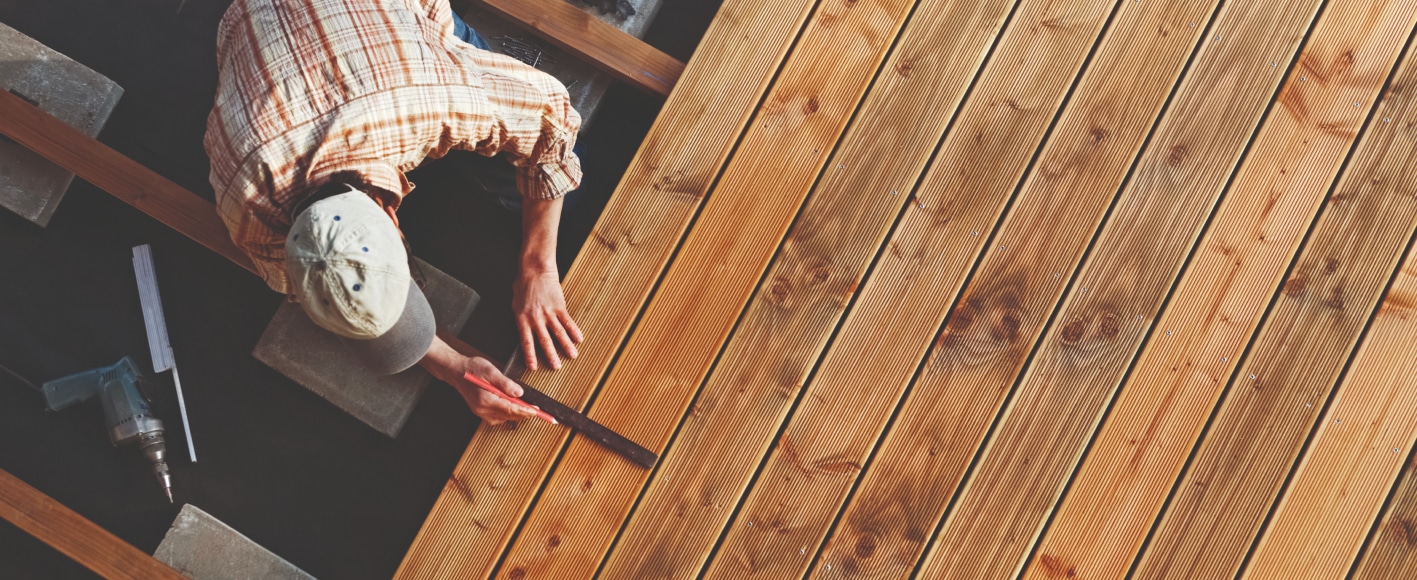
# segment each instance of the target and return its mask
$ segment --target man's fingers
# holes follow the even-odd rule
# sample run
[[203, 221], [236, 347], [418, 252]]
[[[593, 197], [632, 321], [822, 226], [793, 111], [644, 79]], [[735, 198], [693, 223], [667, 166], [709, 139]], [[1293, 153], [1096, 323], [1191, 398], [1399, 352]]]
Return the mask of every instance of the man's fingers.
[[522, 348], [526, 361], [526, 365], [529, 370], [537, 370], [537, 364], [536, 349], [530, 321], [523, 317], [519, 322], [520, 331], [522, 336]]
[[559, 369], [560, 361], [550, 333], [547, 329], [546, 323], [538, 323], [536, 326], [536, 333], [538, 337], [545, 354], [552, 369]]
[[568, 330], [571, 337], [577, 344], [584, 340], [582, 333], [569, 313], [564, 310], [562, 310], [557, 313], [558, 318], [563, 326]]
[[562, 350], [570, 360], [578, 356], [574, 341], [568, 336], [568, 332], [563, 326], [559, 318], [553, 317], [548, 320], [548, 324], [552, 329], [554, 335]]

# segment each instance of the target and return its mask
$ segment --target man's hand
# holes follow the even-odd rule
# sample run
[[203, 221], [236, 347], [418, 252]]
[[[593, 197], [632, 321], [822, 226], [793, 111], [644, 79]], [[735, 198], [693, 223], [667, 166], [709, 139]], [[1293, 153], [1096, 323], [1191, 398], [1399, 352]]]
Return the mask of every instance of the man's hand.
[[578, 354], [576, 346], [583, 338], [582, 333], [566, 309], [564, 296], [556, 271], [537, 273], [524, 271], [514, 285], [513, 306], [521, 339], [522, 349], [525, 354], [527, 367], [534, 371], [537, 367], [537, 347], [544, 352], [552, 368], [559, 369], [560, 365], [558, 350], [568, 358], [574, 359]]
[[555, 250], [562, 198], [547, 200], [525, 199], [523, 205], [523, 243], [520, 273], [514, 285], [513, 304], [527, 368], [534, 371], [538, 368], [537, 349], [541, 349], [553, 369], [559, 369], [561, 364], [560, 353], [573, 360], [578, 355], [576, 345], [583, 340], [583, 335], [568, 312], [556, 265]]
[[516, 421], [535, 418], [536, 414], [528, 408], [519, 406], [498, 397], [464, 378], [465, 372], [480, 377], [509, 396], [520, 398], [524, 390], [514, 381], [502, 374], [492, 362], [480, 357], [467, 357], [455, 351], [439, 338], [435, 337], [429, 351], [419, 363], [438, 379], [454, 387], [462, 396], [472, 411], [490, 425], [499, 425], [507, 421]]

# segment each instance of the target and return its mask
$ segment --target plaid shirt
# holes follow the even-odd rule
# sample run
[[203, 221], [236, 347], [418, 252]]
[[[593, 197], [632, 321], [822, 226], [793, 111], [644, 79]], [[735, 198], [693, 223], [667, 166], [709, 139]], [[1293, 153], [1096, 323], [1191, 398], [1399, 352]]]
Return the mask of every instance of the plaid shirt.
[[517, 184], [524, 197], [554, 199], [577, 187], [581, 177], [579, 161], [571, 149], [581, 121], [559, 81], [510, 57], [476, 49], [456, 38], [448, 0], [235, 0], [224, 16], [218, 32], [219, 86], [205, 137], [218, 209], [236, 245], [251, 256], [260, 275], [278, 292], [288, 293], [283, 250], [290, 221], [289, 210], [305, 194], [326, 183], [337, 173], [347, 172], [368, 185], [394, 194], [400, 200], [414, 188], [404, 175], [427, 158], [439, 158], [452, 149], [469, 149], [488, 156], [505, 153], [517, 170]]

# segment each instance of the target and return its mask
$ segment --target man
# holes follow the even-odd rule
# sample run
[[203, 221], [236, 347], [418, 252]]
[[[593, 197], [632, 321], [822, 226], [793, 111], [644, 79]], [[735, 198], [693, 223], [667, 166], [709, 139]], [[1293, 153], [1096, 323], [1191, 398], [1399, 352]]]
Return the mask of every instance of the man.
[[460, 392], [475, 414], [493, 424], [530, 417], [530, 412], [483, 391], [462, 377], [469, 371], [515, 397], [523, 393], [488, 360], [462, 356], [436, 337], [432, 313], [418, 284], [395, 212], [413, 186], [403, 173], [458, 148], [510, 160], [521, 196], [524, 231], [520, 273], [514, 285], [514, 307], [528, 367], [536, 368], [538, 347], [554, 369], [560, 366], [559, 352], [572, 359], [583, 336], [566, 309], [555, 260], [556, 235], [563, 195], [579, 186], [582, 169], [572, 147], [581, 122], [563, 86], [552, 77], [508, 57], [481, 50], [461, 40], [471, 33], [451, 13], [447, 0], [236, 0], [225, 14], [218, 32], [219, 85], [205, 140], [219, 212], [237, 246], [248, 254], [269, 286], [298, 302], [315, 323], [339, 336], [372, 371], [388, 375], [418, 364]]

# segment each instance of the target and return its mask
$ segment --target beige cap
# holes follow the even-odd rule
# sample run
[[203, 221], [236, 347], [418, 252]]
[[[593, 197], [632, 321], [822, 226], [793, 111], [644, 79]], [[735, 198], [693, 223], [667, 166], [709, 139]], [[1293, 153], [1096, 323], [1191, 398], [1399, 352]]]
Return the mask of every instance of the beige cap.
[[352, 190], [317, 201], [295, 217], [286, 241], [285, 258], [290, 284], [307, 315], [319, 326], [345, 338], [367, 340], [381, 336], [394, 326], [404, 312], [411, 279], [407, 253], [396, 226], [380, 206], [364, 192]]

